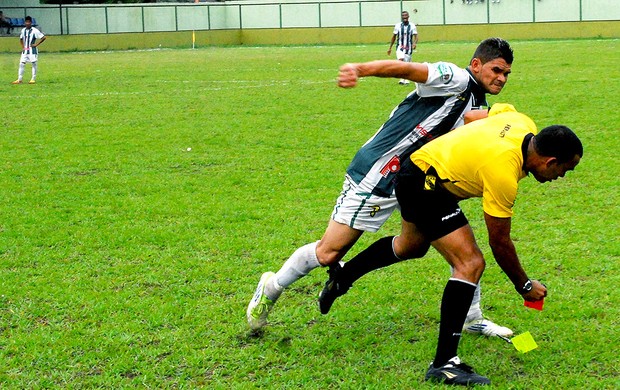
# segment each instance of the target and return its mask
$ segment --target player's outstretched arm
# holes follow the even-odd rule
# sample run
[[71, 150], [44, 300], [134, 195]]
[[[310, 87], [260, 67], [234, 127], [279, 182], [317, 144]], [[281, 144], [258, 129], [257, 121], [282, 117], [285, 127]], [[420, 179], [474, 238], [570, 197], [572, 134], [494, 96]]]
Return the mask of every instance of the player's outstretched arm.
[[394, 60], [378, 60], [364, 63], [352, 63], [341, 66], [338, 79], [338, 86], [345, 88], [350, 88], [356, 86], [359, 78], [372, 76], [377, 77], [385, 77], [402, 78], [421, 83], [425, 83], [428, 78], [428, 68], [426, 64], [411, 62], [410, 63]]
[[472, 122], [476, 120], [483, 119], [488, 117], [488, 110], [484, 109], [476, 109], [465, 113], [464, 118], [464, 124], [467, 124]]

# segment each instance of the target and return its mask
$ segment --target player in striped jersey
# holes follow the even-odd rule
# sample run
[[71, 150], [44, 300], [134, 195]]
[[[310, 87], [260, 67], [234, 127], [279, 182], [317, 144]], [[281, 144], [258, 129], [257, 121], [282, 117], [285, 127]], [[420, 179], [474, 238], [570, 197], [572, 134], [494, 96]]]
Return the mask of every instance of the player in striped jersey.
[[[391, 55], [392, 48], [395, 42], [397, 42], [397, 47], [396, 56], [399, 61], [411, 62], [412, 56], [412, 52], [417, 48], [418, 38], [417, 29], [415, 24], [409, 22], [409, 14], [407, 11], [403, 11], [401, 15], [402, 22], [395, 25], [389, 48], [387, 52], [388, 56]], [[399, 84], [405, 85], [410, 83], [410, 81], [406, 79], [400, 79]]]
[[[448, 62], [428, 63], [409, 63], [391, 60], [375, 61], [359, 64], [347, 64], [340, 67], [339, 86], [345, 88], [354, 87], [360, 77], [368, 76], [406, 78], [417, 83], [417, 89], [408, 95], [406, 99], [393, 110], [389, 118], [371, 139], [365, 143], [355, 156], [347, 170], [342, 192], [337, 201], [326, 231], [320, 241], [308, 244], [296, 250], [277, 273], [265, 272], [247, 309], [246, 315], [250, 329], [259, 329], [267, 323], [267, 316], [284, 289], [316, 268], [330, 265], [330, 278], [340, 270], [339, 262], [365, 231], [376, 232], [397, 208], [398, 204], [394, 191], [394, 178], [400, 167], [400, 162], [432, 139], [438, 137], [463, 124], [466, 114], [471, 114], [473, 109], [487, 105], [485, 93], [498, 94], [506, 83], [513, 59], [512, 50], [507, 42], [499, 38], [490, 38], [480, 43], [466, 70]], [[467, 321], [478, 325], [471, 330], [488, 336], [496, 334], [511, 335], [512, 331], [483, 318], [480, 306], [480, 290], [478, 287]], [[322, 313], [327, 313], [333, 300], [326, 305], [321, 301], [320, 308]]]
[[20, 34], [20, 41], [22, 49], [18, 74], [18, 79], [13, 82], [13, 84], [21, 84], [22, 82], [26, 62], [30, 62], [32, 66], [32, 76], [29, 83], [33, 85], [36, 81], [37, 71], [38, 51], [37, 47], [47, 38], [41, 31], [34, 27], [32, 27], [32, 19], [30, 16], [26, 16], [25, 21], [25, 25]]

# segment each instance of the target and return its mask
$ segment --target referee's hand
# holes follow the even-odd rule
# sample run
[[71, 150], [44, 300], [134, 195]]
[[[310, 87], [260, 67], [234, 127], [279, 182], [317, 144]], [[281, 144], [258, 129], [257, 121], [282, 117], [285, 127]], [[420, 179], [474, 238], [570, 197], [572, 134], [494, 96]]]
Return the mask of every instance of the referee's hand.
[[341, 66], [339, 70], [338, 81], [338, 86], [344, 88], [351, 88], [356, 86], [359, 78], [358, 74], [357, 67], [353, 64], [348, 63]]
[[545, 285], [540, 282], [536, 280], [532, 280], [532, 284], [533, 286], [532, 290], [527, 293], [522, 294], [523, 298], [528, 301], [538, 301], [545, 298], [547, 295], [547, 289]]

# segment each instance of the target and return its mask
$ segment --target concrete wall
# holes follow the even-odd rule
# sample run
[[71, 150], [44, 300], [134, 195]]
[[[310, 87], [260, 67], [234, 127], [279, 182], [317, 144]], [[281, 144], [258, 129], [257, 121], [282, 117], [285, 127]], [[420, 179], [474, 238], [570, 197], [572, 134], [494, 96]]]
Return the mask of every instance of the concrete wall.
[[3, 10], [3, 7], [26, 7], [37, 6], [41, 5], [39, 0], [0, 0], [0, 10]]
[[[9, 0], [0, 1], [0, 7], [10, 16], [9, 10], [27, 13], [35, 17], [49, 38], [41, 50], [49, 51], [137, 49], [164, 47], [190, 47], [192, 42], [192, 29], [196, 31], [197, 46], [224, 45], [378, 43], [388, 42], [393, 24], [398, 21], [401, 9], [408, 10], [418, 29], [422, 41], [461, 40], [477, 41], [490, 36], [500, 36], [509, 39], [620, 37], [620, 0], [501, 0], [497, 3], [486, 0], [482, 3], [467, 5], [460, 0], [371, 1], [357, 1], [343, 0], [339, 2], [319, 3], [297, 2], [293, 0], [276, 4], [248, 0], [238, 3], [221, 3], [90, 6], [44, 6], [13, 8], [5, 7]], [[0, 52], [14, 52], [20, 47], [16, 37], [0, 37]]]
[[[479, 41], [490, 36], [500, 36], [509, 40], [523, 39], [570, 38], [609, 38], [620, 37], [620, 21], [612, 22], [556, 22], [534, 23], [421, 26], [419, 30], [422, 42], [437, 41]], [[374, 43], [388, 43], [393, 28], [381, 27], [294, 28], [282, 29], [248, 29], [195, 31], [197, 48], [212, 45], [276, 45]], [[131, 33], [50, 36], [41, 48], [42, 52], [63, 51], [145, 49], [163, 47], [192, 47], [192, 31], [177, 32]], [[0, 42], [0, 52], [18, 53], [20, 45], [16, 37], [1, 37]]]
[[36, 18], [42, 30], [50, 35], [167, 31], [288, 28], [317, 27], [359, 27], [390, 26], [399, 21], [401, 8], [409, 11], [413, 22], [420, 26], [442, 25], [485, 24], [574, 21], [601, 21], [620, 20], [620, 0], [501, 0], [497, 3], [486, 0], [482, 3], [468, 5], [459, 0], [370, 1], [360, 1], [356, 0], [291, 2], [287, 0], [275, 2], [245, 0], [238, 2], [231, 1], [220, 3], [167, 3], [136, 5], [75, 5], [5, 8], [5, 14], [14, 17], [29, 14]]

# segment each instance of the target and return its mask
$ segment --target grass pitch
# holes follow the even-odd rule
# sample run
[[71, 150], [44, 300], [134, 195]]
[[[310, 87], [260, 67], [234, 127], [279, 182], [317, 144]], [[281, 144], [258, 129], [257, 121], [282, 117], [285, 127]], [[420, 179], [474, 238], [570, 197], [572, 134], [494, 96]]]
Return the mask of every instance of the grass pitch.
[[[341, 63], [385, 58], [386, 46], [369, 46], [225, 48], [97, 53], [41, 53], [37, 85], [13, 85], [20, 55], [0, 55], [2, 113], [0, 139], [0, 385], [5, 388], [227, 388], [390, 389], [434, 388], [422, 380], [436, 344], [441, 294], [448, 276], [448, 267], [436, 253], [375, 272], [359, 281], [348, 295], [338, 300], [328, 316], [319, 315], [315, 299], [327, 275], [319, 269], [286, 290], [271, 316], [271, 324], [259, 338], [248, 334], [244, 311], [262, 271], [278, 269], [295, 248], [321, 237], [342, 182], [344, 171], [355, 152], [375, 131], [410, 90], [391, 79], [366, 79], [354, 90], [337, 89], [334, 81]], [[584, 141], [585, 154], [581, 164], [564, 179], [543, 186], [530, 177], [522, 180], [512, 235], [527, 273], [550, 286], [544, 312], [528, 310], [493, 260], [488, 247], [479, 199], [462, 202], [489, 263], [483, 279], [483, 306], [487, 316], [519, 333], [531, 331], [540, 348], [523, 355], [501, 340], [467, 335], [461, 340], [460, 357], [492, 380], [496, 388], [614, 389], [619, 386], [616, 345], [620, 332], [618, 172], [619, 129], [620, 49], [619, 40], [514, 41], [515, 61], [508, 86], [490, 102], [509, 102], [532, 117], [540, 128], [557, 123], [571, 126]], [[477, 43], [422, 43], [414, 59], [418, 61], [448, 60], [465, 67]], [[365, 236], [347, 258], [382, 236], [399, 232], [397, 215], [379, 233]]]

